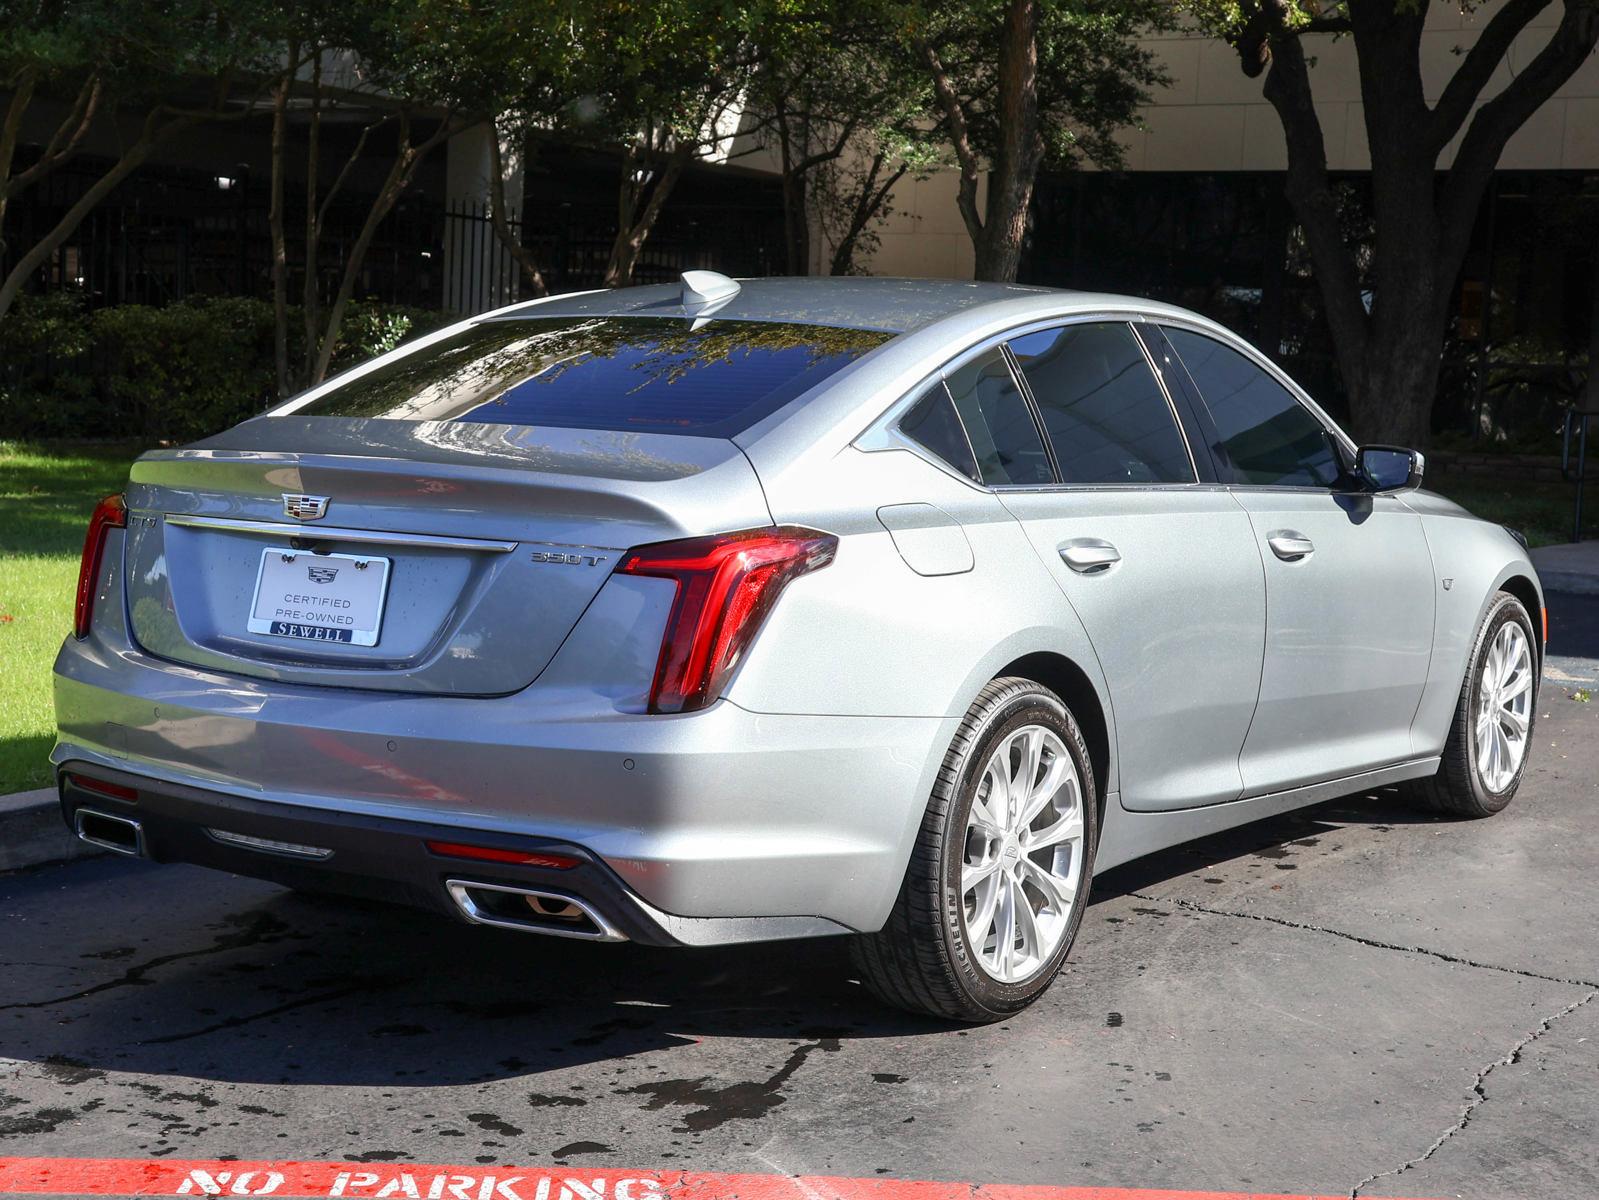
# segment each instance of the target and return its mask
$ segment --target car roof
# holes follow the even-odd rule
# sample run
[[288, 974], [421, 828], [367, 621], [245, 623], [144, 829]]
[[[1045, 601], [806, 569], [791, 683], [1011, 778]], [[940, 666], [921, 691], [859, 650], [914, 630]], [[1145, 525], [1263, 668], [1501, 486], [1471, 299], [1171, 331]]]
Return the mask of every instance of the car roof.
[[1023, 297], [1064, 299], [1075, 294], [1045, 287], [942, 279], [867, 277], [770, 277], [740, 280], [738, 293], [725, 300], [686, 311], [682, 302], [683, 284], [673, 283], [559, 295], [495, 312], [496, 319], [530, 316], [656, 316], [667, 317], [702, 316], [715, 319], [795, 323], [876, 330], [897, 334], [916, 330], [942, 318], [982, 306]]

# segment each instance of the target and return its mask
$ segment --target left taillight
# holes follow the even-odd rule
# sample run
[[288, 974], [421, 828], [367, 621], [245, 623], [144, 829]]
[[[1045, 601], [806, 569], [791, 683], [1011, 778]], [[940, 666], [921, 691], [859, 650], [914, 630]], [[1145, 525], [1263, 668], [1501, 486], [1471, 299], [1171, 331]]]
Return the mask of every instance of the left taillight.
[[673, 579], [678, 587], [666, 626], [647, 708], [653, 713], [677, 713], [705, 708], [715, 701], [783, 589], [796, 578], [829, 565], [835, 556], [839, 539], [832, 535], [798, 527], [774, 527], [643, 546], [630, 551], [616, 568], [617, 574]]
[[113, 495], [105, 498], [97, 505], [91, 517], [83, 546], [76, 597], [74, 621], [74, 635], [81, 640], [88, 635], [92, 619], [96, 586], [99, 580], [106, 538], [110, 529], [127, 527], [126, 503], [121, 495]]

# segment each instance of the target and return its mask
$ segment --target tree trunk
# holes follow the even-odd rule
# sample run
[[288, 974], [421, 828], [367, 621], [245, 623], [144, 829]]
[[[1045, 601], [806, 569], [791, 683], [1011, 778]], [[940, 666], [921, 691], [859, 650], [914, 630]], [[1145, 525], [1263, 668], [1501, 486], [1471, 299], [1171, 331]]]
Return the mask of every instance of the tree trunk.
[[999, 77], [996, 111], [1000, 134], [994, 148], [981, 234], [975, 241], [974, 277], [980, 281], [1015, 282], [1033, 189], [1044, 148], [1038, 124], [1037, 92], [1039, 0], [1008, 0], [998, 62]]
[[0, 127], [0, 250], [4, 247], [3, 231], [6, 206], [12, 192], [11, 167], [23, 117], [30, 104], [36, 86], [37, 72], [31, 70], [23, 73], [14, 88], [8, 104], [4, 120]]
[[[312, 384], [320, 324], [319, 253], [322, 209], [319, 205], [320, 127], [322, 112], [323, 47], [313, 46], [311, 50], [311, 92], [307, 139], [305, 194], [304, 276], [302, 294], [303, 349], [298, 385], [304, 387]], [[355, 153], [359, 152], [362, 142], [358, 140]]]
[[[510, 226], [505, 192], [503, 158], [499, 140], [500, 135], [497, 125], [490, 128], [490, 213], [492, 227], [499, 242], [518, 265], [532, 298], [541, 298], [549, 295], [549, 290], [533, 252]], [[526, 230], [528, 225], [527, 216], [524, 208], [521, 229]]]
[[298, 63], [298, 45], [291, 44], [289, 50], [289, 67], [279, 79], [273, 95], [273, 119], [270, 138], [270, 192], [269, 225], [271, 243], [274, 326], [274, 357], [276, 377], [276, 397], [281, 400], [289, 394], [287, 275], [287, 256], [284, 219], [284, 195], [288, 100]]
[[370, 208], [362, 228], [347, 257], [339, 288], [331, 305], [315, 351], [315, 357], [308, 385], [313, 386], [325, 380], [334, 353], [344, 317], [367, 253], [379, 227], [412, 180], [419, 165], [433, 149], [461, 130], [447, 117], [438, 131], [419, 144], [411, 145], [409, 116], [403, 113], [400, 117], [398, 144], [394, 161], [386, 178]]
[[630, 286], [638, 258], [665, 204], [697, 149], [691, 144], [679, 144], [667, 154], [665, 164], [639, 206], [640, 197], [631, 177], [637, 163], [630, 158], [625, 160], [619, 207], [619, 228], [603, 280], [605, 287]]
[[880, 150], [874, 157], [861, 185], [861, 190], [851, 215], [850, 223], [834, 250], [829, 273], [835, 277], [849, 274], [854, 264], [854, 255], [861, 236], [881, 210], [893, 188], [909, 169], [908, 164], [903, 163], [882, 182], [877, 182], [887, 157]]
[[785, 244], [785, 270], [789, 276], [809, 275], [810, 271], [810, 245], [808, 216], [806, 206], [807, 187], [804, 175], [786, 167], [782, 179]]

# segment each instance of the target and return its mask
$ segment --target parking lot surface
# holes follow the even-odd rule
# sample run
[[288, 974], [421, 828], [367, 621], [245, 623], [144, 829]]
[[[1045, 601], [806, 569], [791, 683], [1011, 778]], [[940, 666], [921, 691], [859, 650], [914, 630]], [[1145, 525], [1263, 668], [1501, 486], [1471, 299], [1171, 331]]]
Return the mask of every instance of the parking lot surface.
[[[1599, 682], [1599, 598], [1557, 596], [1532, 769], [1510, 810], [1485, 822], [1444, 821], [1406, 808], [1393, 793], [1351, 797], [1137, 862], [1102, 877], [1066, 973], [1033, 1010], [992, 1028], [956, 1028], [889, 1012], [863, 993], [836, 941], [678, 952], [568, 943], [475, 929], [413, 913], [300, 897], [263, 883], [187, 868], [99, 858], [0, 877], [0, 1169], [6, 1157], [370, 1164], [340, 1185], [345, 1195], [428, 1195], [435, 1163], [479, 1172], [455, 1194], [491, 1200], [502, 1164], [555, 1169], [591, 1186], [542, 1191], [537, 1200], [598, 1200], [591, 1181], [608, 1177], [615, 1200], [655, 1200], [628, 1172], [850, 1177], [857, 1194], [896, 1200], [895, 1181], [1371, 1196], [1584, 1197], [1599, 1195], [1599, 821], [1599, 702], [1579, 699]], [[55, 1192], [135, 1190], [107, 1175], [58, 1171]], [[760, 1184], [711, 1178], [694, 1194], [760, 1196]], [[827, 1186], [776, 1178], [771, 1195], [815, 1199]], [[928, 1196], [986, 1195], [955, 1186]]]

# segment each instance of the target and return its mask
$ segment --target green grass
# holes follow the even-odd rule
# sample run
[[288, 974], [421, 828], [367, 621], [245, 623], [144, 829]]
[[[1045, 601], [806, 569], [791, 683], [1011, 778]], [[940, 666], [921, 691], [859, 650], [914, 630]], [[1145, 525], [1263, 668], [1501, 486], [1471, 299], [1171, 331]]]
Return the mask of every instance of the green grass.
[[51, 664], [62, 639], [70, 632], [79, 557], [88, 516], [99, 498], [122, 489], [135, 446], [38, 446], [0, 441], [0, 794], [48, 785], [54, 724], [50, 677]]
[[[1519, 530], [1526, 535], [1532, 547], [1563, 543], [1570, 540], [1574, 495], [1574, 485], [1562, 482], [1529, 482], [1464, 476], [1452, 474], [1428, 476], [1424, 486], [1456, 502], [1478, 516]], [[1599, 486], [1590, 485], [1585, 496], [1584, 538], [1599, 537]]]

